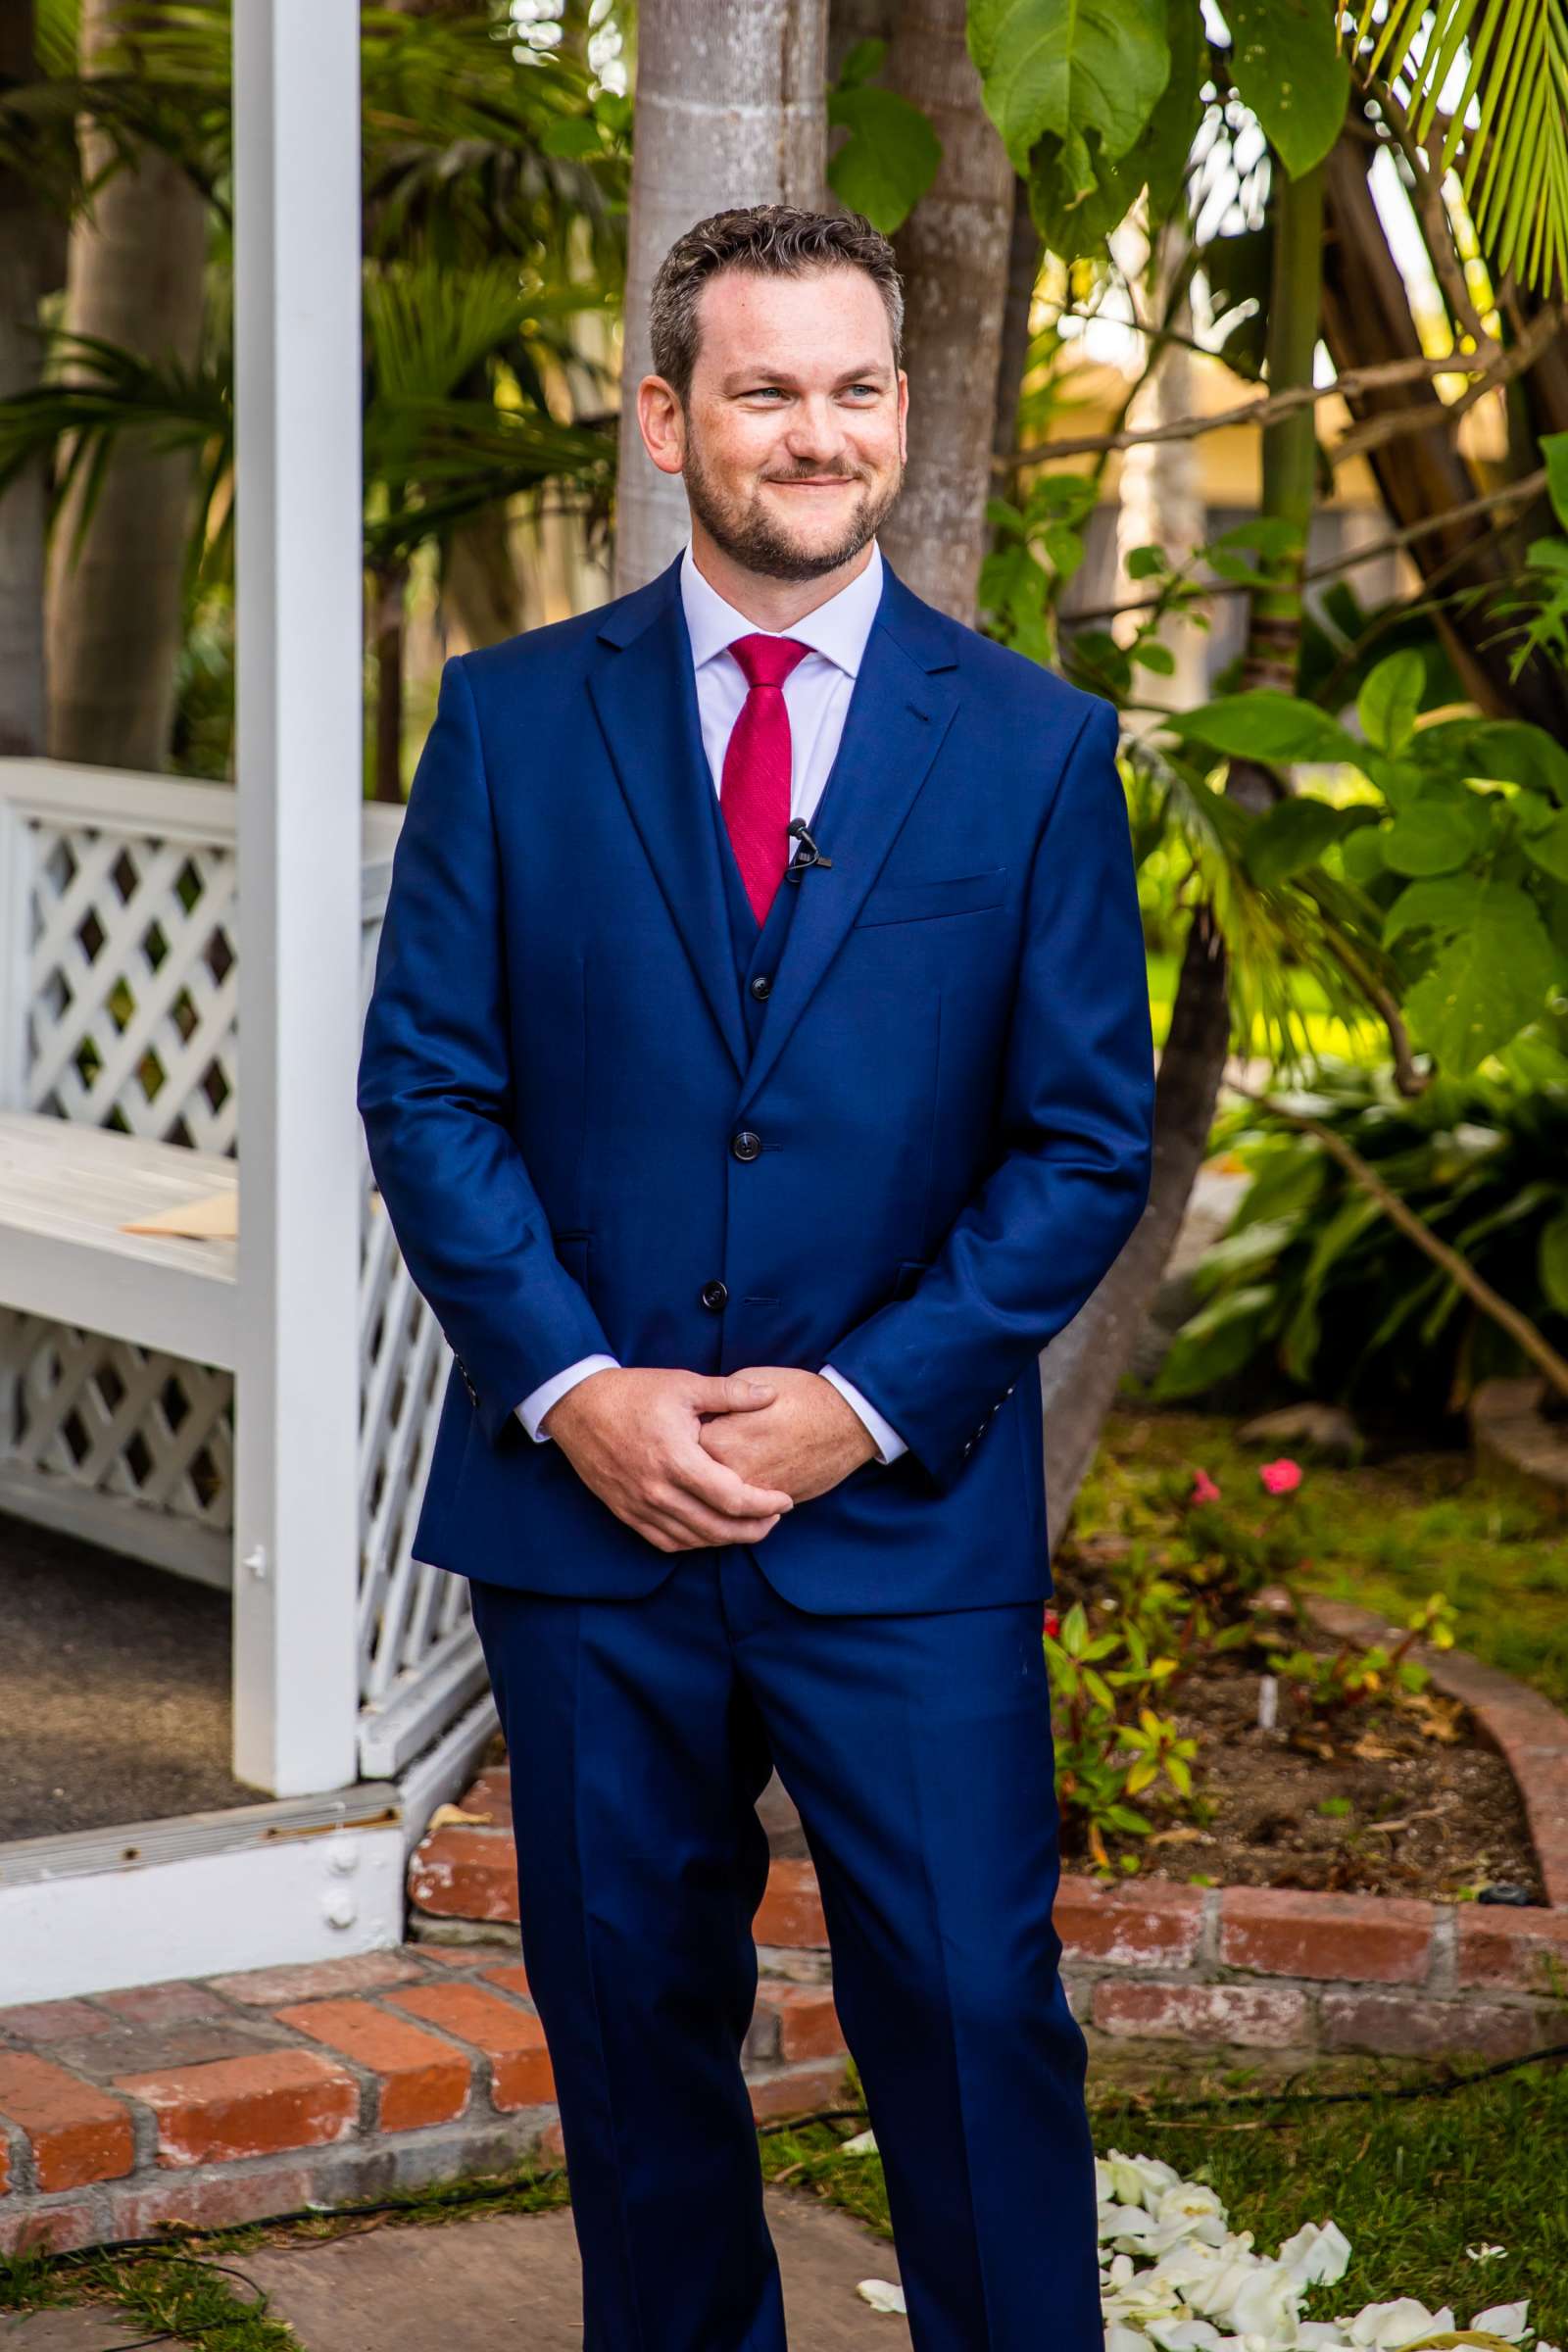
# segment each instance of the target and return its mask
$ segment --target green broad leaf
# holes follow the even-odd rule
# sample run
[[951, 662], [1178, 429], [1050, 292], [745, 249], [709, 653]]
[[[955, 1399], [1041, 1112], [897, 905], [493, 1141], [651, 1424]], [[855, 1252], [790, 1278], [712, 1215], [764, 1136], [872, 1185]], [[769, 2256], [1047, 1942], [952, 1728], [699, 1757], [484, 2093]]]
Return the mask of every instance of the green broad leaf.
[[[1292, 1138], [1288, 1149], [1271, 1150], [1239, 1205], [1231, 1229], [1235, 1234], [1255, 1223], [1281, 1222], [1293, 1229], [1317, 1200], [1327, 1180], [1328, 1160], [1314, 1140]], [[1212, 1254], [1212, 1250], [1204, 1255], [1204, 1264]]]
[[1238, 1272], [1250, 1272], [1269, 1265], [1298, 1238], [1298, 1227], [1295, 1219], [1277, 1218], [1245, 1225], [1227, 1234], [1205, 1250], [1195, 1270], [1195, 1278], [1204, 1291]]
[[1147, 1817], [1131, 1806], [1118, 1803], [1108, 1807], [1104, 1817], [1108, 1825], [1127, 1833], [1137, 1835], [1149, 1835], [1152, 1825]]
[[1132, 660], [1155, 674], [1169, 676], [1175, 672], [1175, 657], [1168, 647], [1154, 637], [1146, 637], [1136, 642], [1130, 650]]
[[1477, 780], [1507, 782], [1544, 795], [1558, 805], [1568, 807], [1568, 750], [1541, 727], [1520, 720], [1492, 720], [1460, 725], [1457, 751], [1463, 773]]
[[1320, 860], [1325, 850], [1358, 821], [1355, 814], [1304, 795], [1286, 799], [1250, 824], [1245, 839], [1242, 862], [1260, 889], [1278, 885]]
[[830, 185], [847, 207], [859, 212], [885, 235], [898, 230], [929, 187], [942, 161], [943, 145], [925, 113], [896, 92], [859, 83], [829, 92], [827, 114], [830, 128], [845, 128], [850, 135], [829, 161], [825, 172]]
[[1027, 527], [1024, 516], [1018, 508], [1000, 498], [990, 498], [985, 505], [985, 517], [994, 530], [1001, 531], [1010, 538], [1020, 541], [1026, 537]]
[[1256, 514], [1217, 535], [1210, 545], [1210, 550], [1241, 550], [1254, 552], [1270, 563], [1278, 563], [1300, 550], [1304, 535], [1301, 523], [1283, 516]]
[[1521, 788], [1515, 790], [1506, 802], [1506, 812], [1522, 835], [1529, 836], [1545, 831], [1558, 821], [1559, 812], [1551, 803], [1536, 792]]
[[1479, 901], [1464, 931], [1444, 949], [1432, 968], [1409, 993], [1405, 1008], [1418, 1042], [1432, 1052], [1447, 1076], [1465, 1076], [1539, 1015], [1560, 973], [1559, 959], [1533, 901], [1520, 891], [1498, 886]]
[[1130, 579], [1139, 580], [1162, 574], [1168, 568], [1164, 549], [1155, 545], [1142, 545], [1131, 550], [1127, 556], [1125, 568]]
[[1568, 431], [1543, 435], [1540, 445], [1545, 460], [1548, 495], [1559, 522], [1568, 530]]
[[837, 87], [842, 90], [858, 86], [876, 77], [885, 63], [889, 45], [886, 39], [873, 36], [860, 40], [853, 46], [841, 66]]
[[559, 158], [581, 158], [602, 153], [604, 146], [596, 119], [589, 116], [564, 116], [549, 120], [539, 134], [538, 145], [543, 154]]
[[1298, 178], [1328, 154], [1344, 122], [1349, 88], [1348, 68], [1335, 40], [1336, 15], [1308, 0], [1224, 0], [1223, 13], [1233, 34], [1231, 72], [1238, 93], [1256, 118], [1292, 178]]
[[983, 101], [1018, 173], [1028, 173], [1036, 143], [1049, 135], [1061, 142], [1070, 174], [1091, 186], [1098, 182], [1095, 155], [1110, 163], [1126, 154], [1150, 121], [1169, 79], [1171, 59], [1166, 30], [1166, 0], [970, 0], [966, 32], [970, 55], [981, 76]]
[[1568, 1205], [1566, 1205], [1543, 1228], [1538, 1247], [1538, 1268], [1543, 1291], [1552, 1306], [1562, 1313], [1568, 1314]]
[[1556, 813], [1544, 828], [1530, 828], [1522, 845], [1529, 859], [1555, 880], [1568, 884], [1568, 808]]
[[1112, 159], [1102, 153], [1097, 135], [1065, 141], [1049, 132], [1037, 142], [1030, 159], [1028, 184], [1032, 216], [1048, 251], [1068, 263], [1100, 254], [1107, 238], [1130, 212], [1144, 182], [1133, 159]]
[[1200, 10], [1189, 0], [1167, 0], [1166, 37], [1172, 63], [1162, 96], [1127, 160], [1142, 172], [1148, 188], [1148, 216], [1151, 232], [1156, 231], [1176, 211], [1185, 187], [1193, 147], [1203, 114], [1203, 86], [1210, 68]]
[[1174, 716], [1166, 722], [1180, 740], [1199, 743], [1218, 753], [1269, 762], [1347, 761], [1359, 764], [1361, 747], [1340, 724], [1316, 706], [1273, 690], [1261, 690], [1217, 699], [1192, 711]]
[[1364, 826], [1347, 837], [1342, 846], [1341, 857], [1347, 878], [1362, 890], [1368, 889], [1384, 871], [1382, 847], [1385, 836], [1381, 827]]
[[1041, 534], [1041, 546], [1055, 574], [1062, 580], [1069, 579], [1083, 562], [1084, 542], [1077, 532], [1064, 522], [1051, 522]]
[[1362, 771], [1382, 794], [1390, 808], [1397, 814], [1421, 797], [1431, 780], [1430, 770], [1411, 758], [1391, 758], [1370, 743], [1360, 748], [1359, 762]]
[[1408, 647], [1380, 662], [1365, 679], [1357, 700], [1357, 711], [1368, 741], [1396, 759], [1412, 740], [1426, 683], [1426, 663], [1420, 652]]
[[1411, 882], [1397, 897], [1385, 914], [1383, 925], [1383, 945], [1388, 948], [1404, 932], [1427, 928], [1447, 937], [1465, 928], [1476, 906], [1478, 894], [1472, 880], [1455, 876], [1441, 876]]
[[1151, 1388], [1155, 1397], [1184, 1396], [1200, 1392], [1246, 1364], [1255, 1350], [1274, 1294], [1270, 1287], [1256, 1284], [1226, 1293], [1190, 1319], [1179, 1331]]
[[1398, 816], [1381, 838], [1381, 853], [1385, 864], [1396, 873], [1414, 876], [1446, 875], [1464, 865], [1479, 845], [1476, 826], [1461, 803], [1428, 799], [1417, 803]]

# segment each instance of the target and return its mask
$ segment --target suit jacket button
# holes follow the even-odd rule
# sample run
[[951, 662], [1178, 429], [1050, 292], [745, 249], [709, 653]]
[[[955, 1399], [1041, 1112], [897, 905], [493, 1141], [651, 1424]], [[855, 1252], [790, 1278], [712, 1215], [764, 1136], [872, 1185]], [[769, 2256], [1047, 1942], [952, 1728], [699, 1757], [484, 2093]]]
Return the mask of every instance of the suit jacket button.
[[760, 974], [753, 978], [749, 985], [752, 997], [759, 1001], [766, 1000], [770, 994], [771, 982], [769, 976]]
[[704, 1285], [700, 1295], [702, 1303], [705, 1307], [716, 1312], [725, 1305], [728, 1296], [727, 1287], [722, 1280], [713, 1279]]
[[743, 1128], [734, 1135], [731, 1146], [734, 1156], [743, 1161], [751, 1161], [759, 1155], [762, 1148], [761, 1139], [755, 1131]]

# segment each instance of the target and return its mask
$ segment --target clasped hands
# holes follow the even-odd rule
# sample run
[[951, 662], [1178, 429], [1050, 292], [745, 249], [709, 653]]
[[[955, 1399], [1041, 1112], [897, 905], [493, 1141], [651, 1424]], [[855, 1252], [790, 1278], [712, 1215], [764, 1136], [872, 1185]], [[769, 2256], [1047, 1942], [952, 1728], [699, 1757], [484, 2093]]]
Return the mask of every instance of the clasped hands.
[[550, 1408], [541, 1427], [566, 1453], [577, 1473], [616, 1516], [663, 1552], [763, 1539], [793, 1505], [830, 1489], [877, 1451], [870, 1432], [834, 1385], [815, 1373], [792, 1367], [753, 1366], [715, 1377], [672, 1369], [602, 1368], [579, 1381]]

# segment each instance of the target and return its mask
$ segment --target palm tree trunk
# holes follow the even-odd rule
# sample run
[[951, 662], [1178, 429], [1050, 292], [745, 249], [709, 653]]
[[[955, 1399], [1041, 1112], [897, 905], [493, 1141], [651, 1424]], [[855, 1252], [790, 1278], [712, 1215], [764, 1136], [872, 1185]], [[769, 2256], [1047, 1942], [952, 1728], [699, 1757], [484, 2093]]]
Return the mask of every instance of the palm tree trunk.
[[[1153, 1177], [1146, 1212], [1116, 1261], [1080, 1313], [1041, 1355], [1051, 1548], [1058, 1542], [1168, 1257], [1208, 1142], [1229, 1045], [1230, 1017], [1227, 957], [1207, 907], [1199, 907], [1189, 929], [1169, 1032], [1160, 1057], [1155, 1100]], [[1321, 292], [1323, 174], [1322, 168], [1293, 182], [1277, 172], [1268, 346], [1269, 389], [1311, 383]], [[1312, 411], [1303, 409], [1264, 429], [1261, 512], [1298, 522], [1304, 542], [1312, 512], [1315, 459]], [[1300, 594], [1288, 588], [1253, 596], [1243, 688], [1293, 687], [1300, 639]], [[1277, 783], [1268, 769], [1239, 759], [1230, 765], [1227, 793], [1247, 808], [1265, 808], [1277, 796]]]
[[[190, 518], [193, 459], [184, 453], [155, 455], [126, 444], [111, 458], [79, 559], [68, 556], [81, 507], [79, 480], [58, 518], [51, 561], [46, 620], [50, 681], [49, 751], [57, 759], [158, 770], [165, 764], [172, 727], [182, 627], [181, 587]], [[105, 183], [72, 227], [65, 325], [150, 357], [172, 356], [191, 365], [197, 355], [203, 309], [208, 211], [200, 192], [170, 159], [148, 149]], [[89, 72], [116, 35], [122, 0], [82, 0], [80, 42], [83, 71]], [[81, 136], [88, 178], [104, 168], [113, 151], [105, 135], [88, 125]]]
[[[1366, 175], [1372, 146], [1354, 112], [1327, 161], [1322, 332], [1337, 371], [1390, 359], [1418, 357], [1424, 348], [1410, 311], [1405, 279], [1393, 255]], [[1366, 453], [1384, 502], [1395, 522], [1401, 527], [1467, 504], [1486, 487], [1473, 473], [1443, 415], [1443, 404], [1431, 384], [1370, 390], [1350, 398], [1350, 413], [1359, 419], [1390, 411], [1431, 406], [1435, 429], [1408, 432]], [[1487, 617], [1484, 602], [1457, 610], [1438, 609], [1434, 622], [1468, 693], [1487, 711], [1533, 720], [1560, 739], [1568, 735], [1568, 683], [1561, 670], [1538, 657], [1513, 680], [1508, 671], [1509, 647]], [[1505, 588], [1516, 572], [1524, 534], [1506, 543], [1476, 532], [1470, 521], [1425, 533], [1408, 551], [1427, 579], [1441, 572], [1441, 590]], [[1565, 396], [1563, 355], [1547, 351], [1535, 396], [1548, 411]], [[1544, 503], [1540, 524], [1550, 528]]]
[[[1140, 593], [1126, 566], [1132, 551], [1142, 545], [1160, 545], [1173, 564], [1185, 564], [1209, 535], [1198, 442], [1189, 439], [1144, 442], [1125, 452], [1117, 480], [1115, 603], [1133, 599]], [[1166, 318], [1178, 334], [1192, 335], [1192, 318], [1186, 291], [1174, 293], [1188, 254], [1185, 225], [1173, 220], [1160, 228], [1152, 254], [1144, 226], [1136, 230], [1146, 261], [1128, 269], [1127, 281], [1138, 321], [1153, 330]], [[1186, 342], [1170, 341], [1157, 348], [1146, 338], [1144, 355], [1153, 361], [1129, 404], [1125, 420], [1131, 429], [1148, 430], [1193, 416], [1196, 405], [1197, 357]], [[1191, 620], [1172, 615], [1157, 633], [1176, 665], [1156, 699], [1177, 710], [1194, 709], [1207, 698], [1207, 636]], [[1157, 711], [1129, 713], [1124, 721], [1130, 733], [1147, 734], [1160, 724]], [[1131, 641], [1139, 616], [1127, 612], [1115, 629], [1120, 642]]]
[[1031, 312], [1043, 259], [1044, 241], [1031, 214], [1027, 182], [1014, 177], [1008, 253], [999, 343], [999, 358], [993, 431], [993, 455], [997, 461], [1008, 461], [1017, 445], [1017, 422], [1031, 336]]
[[[45, 664], [42, 617], [47, 472], [41, 457], [0, 498], [0, 755], [38, 755], [44, 748], [46, 725]], [[0, 396], [10, 397], [38, 382], [42, 348], [28, 329], [36, 323], [42, 297], [60, 281], [65, 260], [63, 228], [24, 172], [0, 169]], [[0, 13], [0, 83], [23, 87], [36, 78], [31, 0]]]
[[635, 412], [636, 387], [651, 366], [646, 313], [653, 276], [666, 250], [696, 221], [720, 209], [767, 202], [818, 207], [824, 199], [827, 0], [747, 0], [744, 6], [713, 7], [712, 0], [645, 0], [639, 16], [635, 145], [630, 207], [616, 537], [616, 588], [621, 594], [645, 582], [671, 559], [687, 533], [687, 510], [681, 480], [656, 471], [642, 447]]
[[370, 572], [372, 603], [371, 633], [376, 665], [374, 799], [396, 805], [403, 801], [402, 759], [405, 649], [409, 565], [405, 559]]
[[897, 572], [920, 595], [964, 623], [974, 622], [976, 579], [986, 544], [985, 502], [990, 493], [1003, 322], [1013, 235], [1015, 174], [981, 99], [981, 82], [965, 44], [966, 0], [903, 0], [894, 23], [885, 80], [930, 117], [945, 149], [936, 178], [894, 240], [906, 285], [906, 360], [910, 381], [909, 461], [902, 495], [879, 538]]

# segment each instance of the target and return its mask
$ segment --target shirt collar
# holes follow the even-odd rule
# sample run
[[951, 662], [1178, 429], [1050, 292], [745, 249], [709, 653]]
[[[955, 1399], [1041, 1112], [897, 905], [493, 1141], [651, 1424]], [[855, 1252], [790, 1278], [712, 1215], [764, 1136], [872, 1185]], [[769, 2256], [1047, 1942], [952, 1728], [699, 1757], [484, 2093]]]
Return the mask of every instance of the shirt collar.
[[870, 560], [855, 579], [784, 632], [764, 631], [725, 601], [696, 567], [689, 538], [681, 558], [680, 586], [686, 622], [696, 669], [725, 651], [738, 638], [749, 634], [783, 635], [811, 648], [854, 678], [858, 674], [882, 593], [883, 565], [878, 545], [872, 541]]

